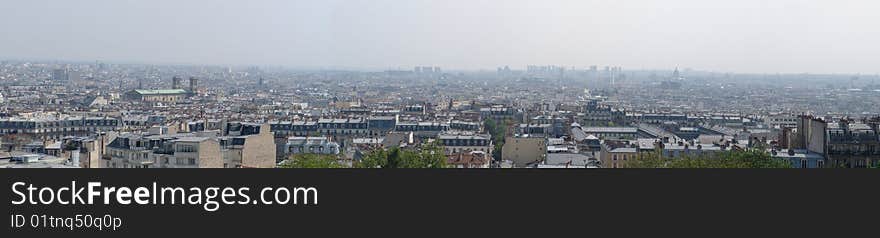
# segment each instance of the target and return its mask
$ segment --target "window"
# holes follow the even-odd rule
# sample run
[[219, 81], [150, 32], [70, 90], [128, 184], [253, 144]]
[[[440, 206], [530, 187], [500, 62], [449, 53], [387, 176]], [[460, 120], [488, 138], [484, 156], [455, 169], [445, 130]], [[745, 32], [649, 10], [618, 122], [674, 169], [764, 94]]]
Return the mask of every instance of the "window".
[[[619, 160], [618, 159], [617, 155], [615, 153], [613, 156], [612, 154], [612, 159], [615, 161]], [[616, 169], [616, 165], [615, 163], [615, 167]]]
[[191, 165], [196, 165], [196, 159], [194, 159], [190, 158], [189, 160], [188, 158], [188, 164]]
[[197, 152], [196, 148], [192, 145], [178, 145], [177, 148], [177, 152]]
[[808, 163], [809, 161], [805, 159], [804, 158], [801, 162], [801, 168], [809, 168], [808, 165]]
[[817, 168], [823, 168], [824, 166], [824, 162], [823, 160], [819, 160], [818, 162], [817, 160]]

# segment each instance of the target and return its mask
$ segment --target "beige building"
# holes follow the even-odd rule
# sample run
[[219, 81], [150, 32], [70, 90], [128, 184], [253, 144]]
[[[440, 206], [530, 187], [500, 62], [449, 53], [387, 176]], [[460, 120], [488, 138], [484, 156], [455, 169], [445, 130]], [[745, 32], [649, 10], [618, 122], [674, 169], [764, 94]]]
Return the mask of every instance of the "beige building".
[[141, 137], [137, 135], [130, 135], [120, 136], [109, 145], [102, 164], [102, 168], [223, 168], [223, 163], [217, 138], [206, 137], [184, 134], [175, 135], [166, 135]]
[[109, 168], [274, 168], [276, 164], [274, 140], [268, 125], [241, 123], [229, 123], [222, 133], [218, 131], [208, 131], [192, 133], [153, 135], [131, 134], [121, 135], [112, 141], [108, 146], [107, 152], [102, 159], [102, 167]]
[[220, 138], [222, 154], [225, 168], [274, 168], [276, 164], [276, 149], [273, 135], [268, 124], [264, 125], [251, 124], [258, 133], [254, 134], [242, 133], [249, 135], [229, 136]]
[[602, 148], [600, 154], [600, 160], [603, 168], [627, 168], [627, 163], [631, 161], [639, 159], [639, 150], [637, 146], [624, 141], [607, 141], [602, 144]]
[[184, 137], [174, 141], [173, 150], [173, 154], [169, 155], [165, 154], [155, 154], [155, 161], [161, 163], [156, 167], [163, 168], [223, 168], [223, 162], [221, 158], [220, 147], [217, 140], [209, 137]]
[[80, 150], [70, 152], [73, 153], [79, 153], [80, 168], [100, 168], [103, 166], [102, 161], [102, 155], [106, 154], [107, 147], [116, 137], [119, 134], [115, 132], [101, 132], [96, 138], [80, 141]]
[[546, 157], [546, 147], [547, 149], [546, 139], [542, 138], [531, 138], [507, 137], [504, 145], [502, 148], [502, 160], [513, 161], [515, 167], [524, 167], [532, 163], [543, 161]]

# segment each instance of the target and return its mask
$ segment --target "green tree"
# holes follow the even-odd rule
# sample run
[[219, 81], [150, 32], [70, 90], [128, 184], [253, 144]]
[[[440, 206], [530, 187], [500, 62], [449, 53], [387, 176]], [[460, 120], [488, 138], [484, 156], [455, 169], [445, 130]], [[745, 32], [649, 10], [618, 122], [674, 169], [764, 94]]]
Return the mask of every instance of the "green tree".
[[505, 139], [507, 135], [507, 130], [510, 122], [506, 120], [498, 124], [494, 119], [488, 118], [484, 123], [485, 130], [491, 135], [494, 146], [492, 153], [493, 154], [493, 158], [500, 159], [503, 146], [505, 143]]
[[286, 161], [279, 166], [279, 168], [345, 168], [346, 166], [338, 162], [336, 156], [328, 155], [306, 154], [300, 154], [298, 155], [293, 155]]
[[415, 150], [408, 150], [397, 148], [393, 148], [389, 150], [376, 150], [366, 154], [362, 160], [355, 167], [364, 168], [446, 168], [446, 156], [444, 155], [442, 147], [434, 143], [424, 145], [420, 148]]
[[639, 159], [634, 160], [626, 165], [630, 168], [791, 168], [790, 162], [783, 159], [773, 159], [769, 153], [759, 150], [746, 150], [742, 151], [733, 151], [723, 152], [707, 156], [676, 158], [665, 158], [656, 153], [642, 155]]
[[75, 142], [71, 141], [64, 145], [64, 150], [67, 151], [72, 151], [80, 149], [78, 145]]

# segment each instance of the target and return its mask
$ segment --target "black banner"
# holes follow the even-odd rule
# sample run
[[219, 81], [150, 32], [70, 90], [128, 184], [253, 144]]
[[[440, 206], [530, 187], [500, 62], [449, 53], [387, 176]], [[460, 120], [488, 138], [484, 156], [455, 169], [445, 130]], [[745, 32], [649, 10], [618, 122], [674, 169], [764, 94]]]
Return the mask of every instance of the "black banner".
[[[3, 182], [4, 233], [59, 236], [63, 235], [116, 236], [123, 234], [182, 235], [317, 234], [324, 236], [397, 234], [401, 235], [524, 234], [588, 234], [594, 231], [634, 234], [704, 230], [747, 235], [754, 228], [770, 228], [806, 232], [820, 228], [835, 228], [833, 224], [843, 223], [840, 231], [876, 229], [880, 200], [878, 185], [880, 174], [877, 170], [452, 170], [397, 170], [317, 169], [313, 170], [201, 169], [158, 170], [136, 169], [126, 170], [5, 169], [0, 172]], [[188, 189], [195, 188], [204, 193], [193, 197], [201, 202], [186, 204], [161, 204], [154, 196], [162, 187]], [[114, 188], [113, 195], [93, 197], [93, 204], [61, 205], [59, 201], [67, 202], [73, 191], [55, 192], [61, 188], [81, 189], [83, 194], [88, 194], [88, 182], [101, 182], [94, 189]], [[218, 204], [215, 210], [205, 208], [206, 200], [221, 201], [224, 188], [230, 188], [227, 194], [233, 204]], [[119, 196], [132, 204], [119, 204], [118, 193], [123, 186], [133, 191]], [[29, 204], [29, 199], [49, 201], [50, 193], [55, 194], [51, 204]], [[140, 201], [148, 204], [137, 204], [134, 198], [141, 191]], [[260, 194], [263, 188], [270, 188], [262, 198]], [[276, 197], [279, 187], [287, 190]], [[219, 189], [206, 196], [211, 187]], [[288, 198], [286, 205], [275, 204]], [[27, 195], [32, 184], [34, 195]], [[284, 193], [298, 195], [298, 200]], [[41, 197], [40, 188], [47, 188]], [[89, 199], [82, 195], [82, 203]], [[111, 204], [103, 204], [105, 197]], [[240, 192], [247, 194], [247, 201]]]

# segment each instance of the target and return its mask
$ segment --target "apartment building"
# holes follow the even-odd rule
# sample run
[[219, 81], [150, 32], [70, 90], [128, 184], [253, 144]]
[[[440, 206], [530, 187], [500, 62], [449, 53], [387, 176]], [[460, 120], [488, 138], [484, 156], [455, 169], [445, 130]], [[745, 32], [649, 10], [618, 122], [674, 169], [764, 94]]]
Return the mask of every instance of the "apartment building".
[[526, 167], [527, 165], [542, 161], [546, 158], [547, 150], [547, 140], [543, 137], [507, 137], [502, 148], [501, 159], [505, 161], [512, 161], [515, 167]]
[[211, 131], [155, 135], [148, 134], [132, 133], [120, 135], [108, 145], [107, 153], [102, 158], [103, 162], [101, 167], [108, 168], [273, 168], [276, 163], [275, 147], [273, 138], [268, 125], [241, 123], [229, 123], [223, 131]]
[[335, 155], [340, 153], [340, 144], [333, 142], [328, 138], [324, 137], [289, 137], [286, 146], [288, 155], [303, 154], [314, 154]]
[[445, 154], [448, 155], [465, 152], [478, 151], [489, 153], [491, 153], [493, 148], [493, 144], [491, 140], [491, 136], [487, 134], [465, 133], [442, 133], [437, 138], [441, 145], [443, 145]]
[[41, 140], [57, 140], [65, 137], [76, 136], [74, 137], [90, 136], [100, 132], [114, 131], [120, 127], [122, 123], [119, 119], [108, 117], [86, 117], [64, 116], [51, 116], [42, 117], [39, 116], [35, 117], [28, 117], [8, 118], [0, 119], [0, 135], [19, 135], [28, 136], [34, 139]]

